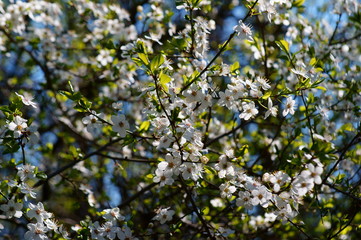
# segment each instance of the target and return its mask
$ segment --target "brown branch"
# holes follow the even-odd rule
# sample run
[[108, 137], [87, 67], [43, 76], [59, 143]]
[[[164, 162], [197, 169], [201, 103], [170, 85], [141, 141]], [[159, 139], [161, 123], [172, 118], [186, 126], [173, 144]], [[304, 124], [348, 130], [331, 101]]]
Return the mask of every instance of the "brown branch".
[[323, 184], [327, 186], [328, 186], [336, 191], [345, 195], [360, 203], [361, 205], [361, 199], [345, 191], [338, 188], [332, 184], [326, 182], [326, 183]]
[[[355, 210], [354, 210], [352, 215], [348, 222], [342, 227], [333, 235], [327, 238], [327, 239], [331, 239], [330, 240], [334, 238], [342, 232], [345, 228], [349, 226], [354, 219], [354, 218], [359, 211]], [[351, 215], [346, 216], [348, 217]]]
[[103, 154], [98, 152], [98, 153], [95, 154], [99, 156], [100, 156], [114, 160], [119, 161], [135, 162], [142, 163], [156, 163], [159, 161], [147, 159], [146, 158], [144, 159], [136, 159], [125, 157], [114, 157], [109, 155]]
[[142, 194], [151, 189], [159, 183], [152, 183], [142, 189], [132, 196], [124, 201], [119, 205], [118, 206], [119, 210], [120, 209], [124, 207], [142, 195]]
[[186, 183], [185, 182], [181, 176], [180, 178], [180, 182], [181, 180], [182, 187], [185, 191], [187, 193], [187, 197], [189, 200], [192, 206], [194, 211], [198, 217], [201, 222], [207, 233], [211, 240], [212, 239], [216, 239], [211, 233], [208, 224], [199, 211], [197, 206], [192, 196], [192, 194], [187, 187]]
[[231, 130], [218, 136], [219, 137], [216, 137], [210, 140], [204, 144], [204, 148], [208, 147], [209, 146], [213, 143], [224, 137], [234, 133], [239, 129], [247, 125], [249, 122], [242, 121], [241, 125], [240, 123], [236, 128], [234, 128]]
[[123, 139], [124, 138], [118, 138], [109, 142], [98, 149], [97, 150], [86, 155], [82, 158], [76, 159], [70, 163], [58, 169], [52, 173], [47, 176], [47, 179], [43, 180], [37, 182], [33, 187], [34, 188], [38, 187], [49, 181], [52, 178], [63, 172], [68, 169], [71, 168], [78, 163], [87, 159], [94, 155], [95, 155], [106, 149], [109, 146]]
[[326, 176], [324, 178], [322, 182], [322, 184], [324, 184], [326, 183], [328, 178], [330, 177], [333, 172], [337, 167], [338, 165], [343, 159], [346, 153], [351, 146], [359, 142], [360, 142], [361, 138], [361, 132], [360, 132], [354, 136], [354, 137], [347, 145], [342, 151], [339, 157], [339, 158], [335, 164], [330, 170]]
[[289, 222], [295, 227], [309, 239], [311, 239], [313, 238], [309, 236], [301, 227], [296, 224], [291, 220], [287, 218], [288, 223]]
[[357, 34], [355, 36], [348, 38], [335, 42], [330, 43], [329, 45], [332, 45], [343, 44], [356, 39], [361, 37], [361, 33]]

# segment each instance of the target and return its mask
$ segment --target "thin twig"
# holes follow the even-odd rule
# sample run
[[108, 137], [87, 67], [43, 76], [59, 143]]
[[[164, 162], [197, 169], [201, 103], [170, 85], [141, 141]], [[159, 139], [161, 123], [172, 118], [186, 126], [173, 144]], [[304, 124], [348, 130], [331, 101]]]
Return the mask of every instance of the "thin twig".
[[98, 153], [96, 155], [100, 156], [114, 160], [121, 161], [133, 162], [144, 163], [156, 163], [159, 162], [155, 160], [143, 159], [136, 159], [124, 157], [114, 157], [106, 154]]
[[151, 189], [159, 183], [152, 183], [150, 184], [139, 191], [133, 195], [129, 198], [124, 201], [119, 205], [118, 204], [118, 208], [120, 208], [120, 209], [124, 207], [142, 195], [142, 194]]
[[335, 28], [330, 39], [329, 40], [328, 46], [329, 44], [330, 46], [336, 34], [342, 15], [342, 12], [340, 12], [338, 18], [338, 20], [337, 20]]
[[23, 137], [20, 141], [20, 144], [19, 142], [22, 152], [23, 165], [27, 164], [26, 163], [25, 150], [25, 148], [24, 150], [25, 146], [25, 143], [21, 142], [23, 141]]
[[328, 186], [336, 191], [345, 195], [351, 198], [360, 203], [361, 203], [361, 199], [349, 193], [338, 188], [332, 184], [326, 182], [325, 184], [324, 182], [324, 185]]
[[308, 235], [305, 231], [291, 220], [287, 218], [288, 223], [289, 222], [294, 226], [302, 233], [309, 239], [312, 239], [312, 237]]
[[97, 150], [86, 155], [82, 158], [76, 159], [70, 163], [58, 169], [52, 173], [47, 176], [47, 179], [43, 180], [37, 182], [33, 187], [34, 188], [38, 187], [49, 181], [52, 178], [58, 175], [68, 169], [71, 168], [78, 163], [87, 159], [94, 155], [95, 155], [106, 149], [109, 146], [113, 144], [118, 142], [124, 138], [118, 138], [109, 142], [98, 149]]
[[181, 183], [183, 188], [186, 192], [187, 193], [187, 197], [190, 201], [191, 205], [192, 205], [193, 209], [201, 222], [203, 226], [207, 232], [208, 236], [212, 239], [216, 239], [211, 233], [208, 224], [199, 211], [197, 206], [192, 196], [192, 194], [189, 190], [184, 180], [180, 177]]
[[330, 177], [333, 172], [337, 167], [339, 163], [343, 160], [344, 156], [350, 147], [355, 144], [354, 141], [358, 142], [361, 140], [356, 141], [357, 139], [361, 137], [361, 132], [360, 132], [354, 136], [354, 137], [347, 145], [343, 150], [340, 155], [338, 160], [337, 161], [324, 178], [322, 182], [322, 184], [324, 184], [326, 183], [328, 178]]
[[302, 90], [301, 94], [301, 98], [305, 107], [305, 113], [307, 121], [309, 128], [311, 138], [312, 142], [312, 144], [314, 144], [314, 140], [312, 127], [310, 117], [309, 118], [310, 114], [309, 116], [308, 106], [305, 99], [303, 92]]
[[208, 147], [209, 146], [213, 143], [224, 137], [234, 133], [235, 132], [239, 129], [247, 125], [250, 122], [242, 121], [241, 125], [240, 123], [236, 128], [234, 128], [231, 130], [218, 136], [219, 137], [216, 137], [210, 140], [204, 144], [204, 148]]
[[327, 239], [331, 239], [330, 240], [334, 238], [339, 234], [347, 227], [350, 225], [356, 215], [359, 211], [355, 210], [352, 215], [348, 222], [342, 227], [333, 235], [327, 238]]

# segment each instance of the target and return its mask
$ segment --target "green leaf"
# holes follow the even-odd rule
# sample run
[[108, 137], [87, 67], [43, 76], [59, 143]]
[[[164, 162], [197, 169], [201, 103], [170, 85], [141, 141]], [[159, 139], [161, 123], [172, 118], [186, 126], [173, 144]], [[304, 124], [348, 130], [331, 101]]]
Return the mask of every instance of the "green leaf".
[[139, 128], [139, 132], [145, 132], [149, 129], [150, 125], [150, 121], [143, 121], [140, 126]]
[[266, 100], [271, 96], [272, 92], [273, 91], [269, 91], [265, 93], [262, 97], [262, 99], [265, 99]]
[[236, 150], [236, 156], [237, 158], [242, 157], [246, 154], [248, 153], [249, 146], [247, 145], [249, 144], [245, 144], [241, 146], [238, 150], [237, 152]]
[[36, 174], [36, 177], [43, 180], [47, 179], [47, 175], [45, 173], [41, 172], [40, 172]]
[[276, 41], [276, 43], [281, 49], [282, 50], [287, 53], [289, 53], [289, 46], [288, 42], [284, 40], [279, 40], [281, 41]]
[[67, 91], [60, 90], [58, 91], [59, 93], [60, 94], [68, 98], [69, 99], [71, 99], [72, 95], [73, 94]]
[[136, 63], [137, 66], [142, 66], [143, 64], [143, 62], [138, 58], [132, 58], [133, 62]]
[[152, 72], [158, 68], [163, 64], [165, 60], [163, 56], [164, 55], [158, 54], [160, 55], [156, 55], [151, 61], [150, 65], [150, 69]]
[[327, 90], [325, 87], [321, 86], [317, 86], [314, 88], [322, 90], [326, 92]]
[[19, 150], [20, 146], [19, 144], [14, 143], [10, 145], [7, 145], [4, 151], [3, 150], [3, 154], [15, 153], [16, 152]]
[[316, 62], [317, 64], [317, 59], [315, 58], [313, 58], [311, 59], [309, 64], [312, 66], [315, 66]]
[[74, 89], [71, 83], [71, 81], [68, 81], [68, 84], [72, 93], [74, 93]]
[[149, 62], [147, 55], [143, 53], [138, 53], [138, 56], [140, 60], [141, 60], [144, 65], [148, 66]]
[[335, 179], [335, 181], [337, 184], [341, 184], [343, 180], [346, 176], [345, 174], [339, 174]]
[[12, 112], [9, 108], [8, 106], [4, 105], [5, 106], [0, 106], [0, 109], [1, 111], [11, 113]]
[[230, 72], [232, 73], [239, 69], [240, 67], [240, 65], [238, 61], [235, 62], [235, 63], [230, 66]]
[[60, 90], [59, 93], [64, 96], [73, 101], [77, 101], [79, 100], [83, 97], [80, 92], [71, 93], [67, 91]]
[[347, 123], [343, 125], [340, 129], [342, 131], [347, 131], [351, 132], [355, 131], [355, 130], [352, 124], [351, 123]]
[[294, 1], [292, 5], [295, 7], [300, 7], [304, 4], [305, 0], [297, 0], [295, 1]]
[[168, 83], [172, 80], [171, 77], [161, 72], [159, 77], [159, 81], [161, 85], [167, 84]]
[[78, 101], [82, 99], [83, 97], [81, 93], [79, 92], [75, 92], [77, 93], [73, 93], [73, 95], [71, 99], [71, 100], [76, 101]]

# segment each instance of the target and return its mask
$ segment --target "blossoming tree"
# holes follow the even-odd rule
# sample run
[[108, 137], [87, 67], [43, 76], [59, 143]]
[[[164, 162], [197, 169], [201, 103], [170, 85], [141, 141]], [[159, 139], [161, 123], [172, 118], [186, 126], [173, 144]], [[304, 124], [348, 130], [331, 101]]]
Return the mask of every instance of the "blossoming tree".
[[37, 0], [21, 1], [0, 1], [0, 166], [0, 239], [299, 239], [355, 239], [360, 234], [361, 214], [361, 109], [361, 8], [357, 0], [335, 0], [318, 2], [318, 6], [303, 0], [235, 0], [231, 1], [191, 0], [167, 1], [161, 0], [107, 1], [81, 0]]

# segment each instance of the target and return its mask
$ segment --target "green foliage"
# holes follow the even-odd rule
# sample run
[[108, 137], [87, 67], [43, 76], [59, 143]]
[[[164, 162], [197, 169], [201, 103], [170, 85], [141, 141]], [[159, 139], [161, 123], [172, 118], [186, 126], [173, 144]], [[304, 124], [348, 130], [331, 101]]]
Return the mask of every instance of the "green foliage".
[[[45, 210], [52, 213], [50, 219], [58, 223], [56, 230], [46, 229], [48, 239], [67, 239], [60, 225], [70, 233], [69, 239], [93, 239], [101, 231], [101, 238], [121, 238], [106, 235], [115, 230], [107, 227], [110, 223], [120, 235], [125, 232], [141, 239], [350, 239], [357, 238], [361, 222], [361, 214], [354, 210], [361, 200], [359, 175], [361, 171], [360, 122], [360, 45], [361, 15], [351, 0], [340, 4], [326, 3], [310, 15], [310, 3], [303, 0], [283, 1], [241, 1], [237, 7], [234, 1], [181, 0], [175, 2], [165, 1], [55, 1], [6, 1], [0, 4], [0, 49], [2, 53], [0, 75], [0, 147], [1, 161], [0, 202], [2, 215], [0, 237], [23, 239], [22, 233], [31, 231], [31, 224], [39, 221], [29, 216], [33, 204], [43, 203]], [[5, 209], [11, 201], [22, 204], [20, 218]], [[229, 22], [237, 22], [237, 26], [229, 26]]]

